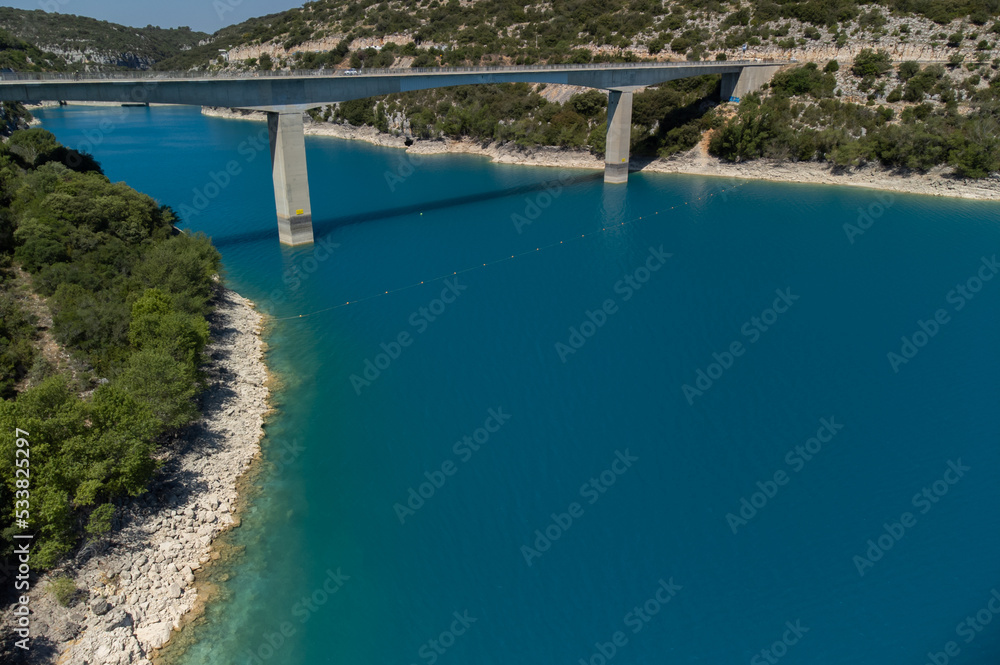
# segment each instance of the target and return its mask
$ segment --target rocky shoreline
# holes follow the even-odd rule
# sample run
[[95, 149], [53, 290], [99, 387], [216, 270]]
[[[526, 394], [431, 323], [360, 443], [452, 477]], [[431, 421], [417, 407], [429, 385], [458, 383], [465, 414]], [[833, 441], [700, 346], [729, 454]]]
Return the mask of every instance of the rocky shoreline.
[[[925, 173], [884, 168], [876, 164], [855, 168], [838, 168], [821, 162], [781, 162], [761, 160], [738, 163], [726, 162], [707, 154], [707, 140], [686, 153], [671, 158], [646, 161], [632, 160], [631, 169], [648, 172], [711, 176], [742, 180], [762, 180], [811, 184], [830, 184], [884, 190], [903, 193], [985, 200], [1000, 200], [1000, 179], [992, 177], [977, 180], [954, 177], [949, 167], [936, 167]], [[487, 157], [495, 163], [599, 170], [604, 168], [603, 160], [585, 150], [541, 146], [525, 150], [511, 144], [481, 143], [470, 140], [415, 140], [407, 147], [404, 137], [379, 132], [376, 128], [313, 122], [307, 119], [305, 134], [364, 141], [375, 145], [404, 149], [407, 153], [419, 155], [444, 154], [472, 154]], [[202, 113], [212, 117], [262, 121], [267, 118], [263, 112], [245, 112], [216, 108], [203, 108]]]
[[[192, 610], [201, 610], [195, 572], [219, 556], [211, 547], [216, 536], [236, 524], [237, 482], [259, 455], [264, 419], [269, 407], [268, 372], [263, 358], [265, 347], [260, 334], [263, 320], [250, 301], [221, 286], [210, 321], [213, 339], [206, 349], [208, 387], [202, 398], [202, 418], [162, 451], [163, 466], [146, 494], [119, 508], [115, 528], [106, 542], [87, 546], [73, 558], [32, 585], [31, 651], [9, 648], [0, 651], [4, 663], [68, 663], [74, 665], [151, 665], [156, 650], [165, 645]], [[68, 574], [74, 578], [79, 591], [77, 603], [62, 607], [44, 590], [47, 578]], [[0, 631], [9, 645], [11, 611], [7, 611]]]

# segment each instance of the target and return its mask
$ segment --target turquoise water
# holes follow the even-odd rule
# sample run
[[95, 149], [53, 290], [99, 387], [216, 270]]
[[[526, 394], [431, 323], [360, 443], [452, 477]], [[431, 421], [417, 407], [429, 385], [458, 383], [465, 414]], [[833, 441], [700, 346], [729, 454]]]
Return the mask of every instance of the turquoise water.
[[[268, 155], [252, 146], [263, 124], [203, 118], [196, 109], [120, 109], [69, 107], [40, 112], [44, 125], [67, 145], [91, 149], [108, 174], [175, 207], [208, 204], [184, 226], [211, 234], [223, 253], [229, 284], [279, 317], [270, 338], [270, 364], [287, 380], [264, 444], [273, 466], [234, 540], [245, 548], [181, 661], [184, 665], [264, 663], [423, 664], [726, 663], [995, 663], [1000, 651], [998, 624], [984, 625], [1000, 607], [1000, 515], [997, 511], [1000, 285], [990, 259], [1000, 251], [1000, 205], [844, 189], [754, 182], [720, 193], [734, 182], [708, 178], [633, 174], [627, 187], [609, 187], [584, 173], [495, 165], [475, 157], [427, 157], [410, 172], [399, 151], [331, 139], [306, 139], [318, 246], [290, 249], [277, 245]], [[241, 168], [224, 187], [204, 189], [231, 159]], [[477, 266], [449, 283], [430, 280]], [[871, 213], [858, 236], [859, 207]]]

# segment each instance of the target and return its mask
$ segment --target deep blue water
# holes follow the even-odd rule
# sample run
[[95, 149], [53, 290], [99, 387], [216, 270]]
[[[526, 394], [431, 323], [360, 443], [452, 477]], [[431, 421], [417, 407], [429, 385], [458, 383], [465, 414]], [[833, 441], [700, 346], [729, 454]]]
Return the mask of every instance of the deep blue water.
[[[968, 617], [992, 618], [991, 591], [1000, 589], [999, 288], [988, 260], [1000, 252], [1000, 205], [840, 188], [754, 182], [720, 193], [735, 183], [711, 178], [633, 174], [627, 188], [606, 185], [587, 174], [547, 169], [494, 165], [475, 157], [430, 156], [390, 187], [385, 172], [408, 173], [400, 151], [331, 139], [306, 139], [318, 245], [290, 250], [277, 244], [268, 154], [252, 147], [262, 123], [205, 118], [195, 109], [125, 109], [67, 107], [38, 113], [63, 144], [91, 149], [109, 175], [187, 213], [184, 226], [211, 234], [222, 251], [229, 284], [274, 314], [269, 362], [285, 381], [264, 445], [274, 464], [234, 540], [245, 547], [180, 662], [187, 665], [243, 663], [444, 664], [665, 663], [922, 664], [953, 641], [951, 663], [993, 665], [1000, 656], [998, 623], [961, 627]], [[905, 364], [888, 359], [922, 328], [933, 331]], [[410, 515], [400, 508], [428, 477], [441, 485]], [[205, 187], [232, 159], [241, 172], [219, 190]], [[877, 214], [851, 243], [843, 225], [857, 223], [860, 207]], [[387, 368], [363, 386], [366, 359]], [[447, 286], [436, 278], [478, 266]], [[699, 370], [717, 377], [697, 395]], [[534, 541], [547, 528], [555, 542]]]

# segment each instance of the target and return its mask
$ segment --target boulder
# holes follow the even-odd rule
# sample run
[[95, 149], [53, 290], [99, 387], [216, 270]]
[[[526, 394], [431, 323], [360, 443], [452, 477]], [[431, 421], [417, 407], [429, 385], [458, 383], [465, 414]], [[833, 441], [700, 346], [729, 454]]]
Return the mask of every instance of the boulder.
[[133, 623], [131, 615], [122, 609], [118, 608], [109, 613], [106, 620], [105, 630], [109, 632], [121, 627], [129, 627]]
[[108, 613], [112, 608], [105, 598], [101, 597], [97, 597], [90, 602], [90, 607], [94, 614], [98, 616], [102, 616]]
[[156, 649], [164, 645], [170, 638], [172, 627], [169, 622], [157, 622], [138, 628], [135, 633], [136, 637], [146, 650]]

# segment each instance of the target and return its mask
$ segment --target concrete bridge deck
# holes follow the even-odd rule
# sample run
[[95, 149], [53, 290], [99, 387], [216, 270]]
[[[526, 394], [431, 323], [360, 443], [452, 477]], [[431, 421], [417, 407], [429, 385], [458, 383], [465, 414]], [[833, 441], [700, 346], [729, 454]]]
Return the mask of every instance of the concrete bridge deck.
[[633, 91], [677, 79], [713, 74], [722, 75], [721, 100], [729, 101], [761, 88], [784, 63], [741, 60], [737, 61], [626, 63], [502, 67], [424, 68], [365, 70], [353, 75], [335, 70], [210, 75], [189, 72], [88, 74], [0, 73], [0, 101], [38, 102], [45, 101], [91, 101], [133, 103], [157, 103], [254, 109], [267, 112], [280, 242], [292, 245], [311, 243], [313, 238], [305, 154], [302, 112], [326, 104], [402, 92], [462, 85], [517, 82], [573, 85], [610, 91], [605, 160], [605, 183], [627, 183]]
[[241, 108], [259, 108], [271, 106], [302, 106], [306, 108], [332, 103], [402, 92], [459, 85], [511, 82], [562, 84], [609, 90], [633, 89], [672, 80], [710, 74], [722, 74], [732, 85], [732, 91], [722, 90], [725, 100], [734, 95], [742, 73], [763, 75], [765, 82], [779, 63], [747, 61], [708, 62], [629, 63], [508, 67], [426, 68], [363, 70], [353, 77], [337, 70], [281, 73], [258, 72], [253, 75], [232, 75], [208, 76], [197, 73], [131, 73], [88, 76], [6, 73], [0, 76], [0, 100], [33, 102], [57, 100], [65, 101], [146, 102]]

